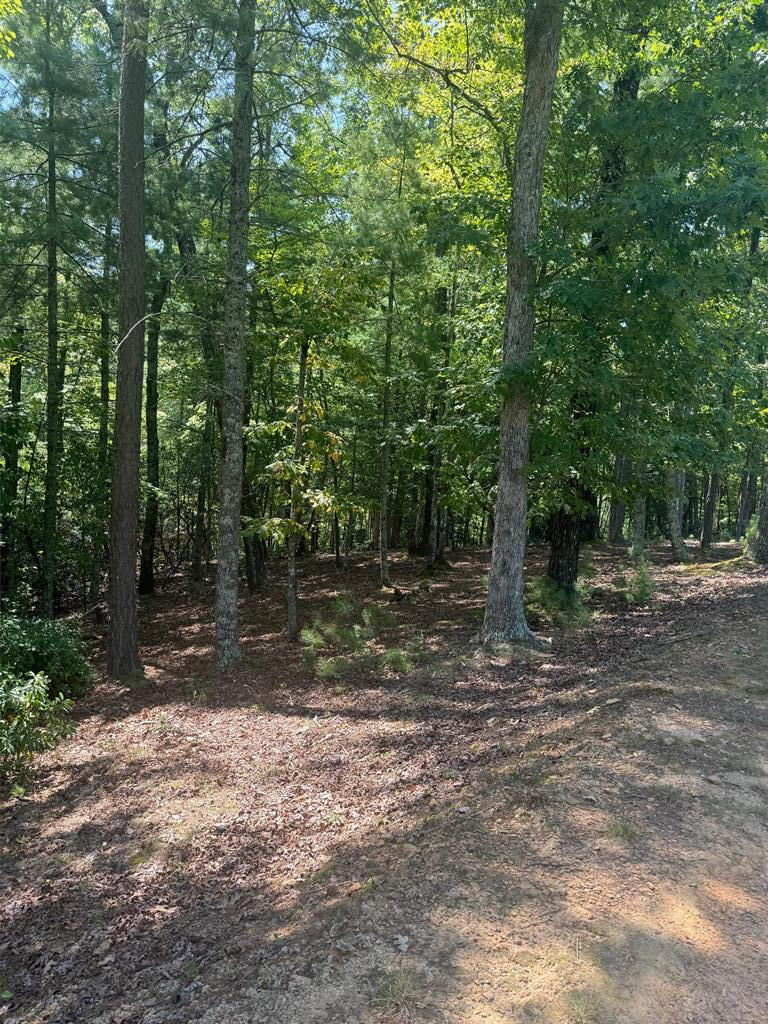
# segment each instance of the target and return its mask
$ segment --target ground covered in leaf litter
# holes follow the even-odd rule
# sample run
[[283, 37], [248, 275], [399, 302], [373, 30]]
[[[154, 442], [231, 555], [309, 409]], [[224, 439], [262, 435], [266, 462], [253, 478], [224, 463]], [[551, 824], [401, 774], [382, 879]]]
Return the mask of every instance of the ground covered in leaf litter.
[[210, 595], [175, 583], [143, 606], [142, 641], [148, 679], [144, 689], [100, 683], [80, 708], [78, 732], [42, 764], [26, 799], [2, 806], [0, 936], [0, 1021], [129, 1024], [303, 1024], [414, 1022], [513, 1024], [763, 1024], [768, 1018], [768, 879], [768, 575], [738, 560], [714, 566], [673, 567], [663, 551], [655, 555], [656, 594], [649, 609], [627, 606], [622, 552], [597, 547], [592, 555], [592, 620], [573, 634], [551, 629], [552, 651], [493, 657], [473, 654], [472, 638], [481, 614], [487, 554], [454, 554], [451, 567], [425, 580], [416, 561], [397, 561], [394, 579], [411, 596], [391, 606], [376, 589], [373, 561], [362, 557], [346, 575], [324, 558], [303, 565], [306, 620], [316, 617], [313, 661], [285, 642], [279, 580], [260, 597], [243, 596], [245, 661], [226, 679], [211, 671]]

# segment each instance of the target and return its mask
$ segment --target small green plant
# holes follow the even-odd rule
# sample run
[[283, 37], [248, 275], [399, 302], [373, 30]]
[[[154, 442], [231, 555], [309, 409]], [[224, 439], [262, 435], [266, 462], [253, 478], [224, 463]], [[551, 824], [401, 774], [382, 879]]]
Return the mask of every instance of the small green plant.
[[655, 584], [650, 563], [645, 558], [641, 558], [636, 561], [633, 572], [627, 581], [626, 600], [630, 605], [646, 606], [650, 603], [655, 591]]
[[397, 623], [397, 619], [394, 613], [388, 609], [383, 608], [373, 605], [364, 609], [362, 615], [363, 623], [373, 634], [377, 634], [384, 629], [393, 627]]
[[352, 617], [358, 611], [358, 605], [355, 599], [351, 593], [345, 591], [338, 595], [334, 603], [334, 613], [337, 618], [342, 619], [347, 619]]
[[338, 657], [322, 657], [317, 659], [315, 666], [315, 672], [318, 679], [323, 680], [338, 679], [340, 675], [341, 661]]
[[155, 728], [158, 735], [162, 737], [168, 734], [169, 724], [167, 715], [161, 711], [157, 717], [155, 723]]
[[44, 673], [49, 682], [51, 695], [63, 694], [66, 698], [77, 698], [84, 693], [92, 681], [92, 672], [87, 660], [85, 643], [77, 632], [61, 621], [42, 619], [25, 619], [13, 616], [4, 616], [0, 621], [0, 666], [20, 678], [30, 673], [35, 674]]
[[318, 654], [326, 645], [326, 640], [321, 631], [318, 624], [314, 624], [310, 627], [306, 627], [300, 631], [300, 640], [305, 649], [305, 653], [310, 659], [314, 659]]
[[405, 651], [396, 647], [385, 650], [380, 656], [380, 662], [381, 666], [397, 673], [406, 673], [411, 671], [413, 667], [413, 661]]
[[366, 637], [363, 629], [361, 625], [356, 623], [348, 627], [341, 627], [338, 631], [338, 638], [340, 643], [350, 651], [359, 651], [366, 644]]
[[201, 705], [207, 704], [209, 700], [209, 693], [204, 687], [200, 687], [191, 682], [186, 688], [187, 695], [190, 702]]
[[12, 780], [25, 778], [35, 754], [51, 749], [62, 738], [72, 733], [72, 726], [67, 717], [74, 703], [62, 695], [50, 696], [51, 682], [43, 673], [30, 673], [20, 676], [4, 668], [0, 670], [0, 776]]
[[570, 593], [560, 588], [556, 582], [547, 576], [532, 578], [526, 585], [525, 599], [527, 616], [532, 625], [554, 624], [567, 631], [586, 625], [591, 620], [591, 613], [584, 603], [582, 595], [578, 589]]
[[608, 834], [621, 842], [630, 843], [636, 842], [640, 835], [639, 830], [629, 822], [619, 819], [614, 819], [609, 822], [607, 828]]

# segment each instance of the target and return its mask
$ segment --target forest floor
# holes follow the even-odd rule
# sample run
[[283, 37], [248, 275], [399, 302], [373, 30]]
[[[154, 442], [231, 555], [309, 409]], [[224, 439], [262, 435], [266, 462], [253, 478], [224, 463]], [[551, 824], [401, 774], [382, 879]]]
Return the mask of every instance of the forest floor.
[[481, 617], [487, 553], [454, 554], [452, 565], [418, 588], [420, 561], [395, 560], [393, 579], [412, 596], [390, 607], [376, 587], [373, 560], [360, 558], [346, 575], [323, 557], [302, 565], [303, 611], [328, 621], [340, 613], [334, 597], [352, 590], [364, 609], [382, 608], [376, 640], [348, 660], [325, 665], [325, 682], [283, 637], [283, 592], [277, 580], [262, 595], [242, 597], [245, 661], [225, 678], [211, 671], [211, 594], [172, 582], [141, 609], [147, 684], [131, 689], [101, 681], [79, 707], [77, 733], [42, 761], [27, 796], [0, 807], [0, 1022], [123, 1024], [404, 1024], [410, 1022], [536, 1024], [766, 1024], [768, 1016], [768, 576], [741, 561], [675, 567], [663, 550], [654, 554], [656, 592], [649, 608], [627, 606], [622, 552], [597, 546], [592, 553], [592, 619], [573, 633], [551, 630], [552, 650], [493, 657], [474, 653], [472, 639]]

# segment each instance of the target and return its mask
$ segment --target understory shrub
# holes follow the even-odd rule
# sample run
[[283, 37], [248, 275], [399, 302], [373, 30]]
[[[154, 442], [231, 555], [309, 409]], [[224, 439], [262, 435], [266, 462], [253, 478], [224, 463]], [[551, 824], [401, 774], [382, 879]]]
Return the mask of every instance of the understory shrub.
[[24, 778], [35, 754], [51, 749], [57, 741], [71, 732], [72, 726], [67, 717], [74, 702], [60, 694], [51, 697], [51, 681], [45, 674], [32, 672], [18, 675], [3, 667], [0, 671], [0, 778], [15, 780]]
[[55, 696], [60, 694], [68, 698], [77, 698], [83, 694], [92, 680], [92, 673], [86, 657], [86, 648], [84, 642], [77, 632], [63, 622], [44, 619], [28, 619], [11, 616], [0, 618], [0, 667], [19, 678], [32, 674], [44, 674], [49, 682], [49, 692]]
[[579, 588], [570, 593], [559, 587], [557, 583], [548, 576], [533, 577], [525, 585], [525, 605], [526, 615], [533, 629], [548, 624], [554, 624], [567, 631], [585, 625], [590, 621], [591, 613], [584, 603], [584, 596]]
[[306, 666], [312, 667], [317, 678], [323, 681], [343, 679], [355, 673], [364, 675], [379, 669], [389, 673], [401, 674], [411, 672], [415, 662], [424, 654], [423, 643], [410, 644], [407, 651], [397, 647], [382, 647], [379, 634], [397, 624], [397, 617], [391, 610], [375, 605], [363, 607], [353, 601], [348, 595], [342, 594], [335, 602], [334, 610], [341, 622], [324, 622], [318, 617], [300, 633]]
[[626, 598], [629, 604], [645, 606], [651, 602], [655, 589], [655, 584], [650, 563], [646, 558], [640, 558], [634, 564], [634, 570], [628, 582]]

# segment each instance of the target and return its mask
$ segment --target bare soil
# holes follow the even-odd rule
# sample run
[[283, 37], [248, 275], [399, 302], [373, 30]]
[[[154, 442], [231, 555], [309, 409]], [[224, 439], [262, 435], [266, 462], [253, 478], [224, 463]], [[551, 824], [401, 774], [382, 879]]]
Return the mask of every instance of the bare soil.
[[26, 797], [0, 806], [0, 1021], [30, 1024], [366, 1024], [410, 1021], [449, 1024], [766, 1024], [768, 1012], [768, 575], [742, 562], [674, 567], [664, 551], [654, 555], [655, 595], [650, 608], [630, 607], [624, 599], [620, 550], [600, 547], [593, 552], [592, 622], [575, 632], [552, 629], [552, 650], [475, 654], [472, 641], [481, 613], [487, 554], [454, 554], [451, 566], [419, 586], [422, 562], [401, 559], [392, 573], [409, 598], [390, 606], [376, 588], [373, 560], [361, 557], [346, 575], [323, 557], [302, 565], [303, 613], [331, 619], [336, 594], [350, 589], [366, 607], [386, 606], [395, 617], [377, 633], [377, 650], [416, 644], [412, 670], [362, 657], [324, 683], [283, 634], [283, 594], [277, 576], [263, 595], [242, 597], [245, 660], [225, 678], [211, 669], [211, 593], [173, 582], [141, 609], [147, 684], [132, 689], [101, 681], [79, 708], [77, 733], [42, 762]]

